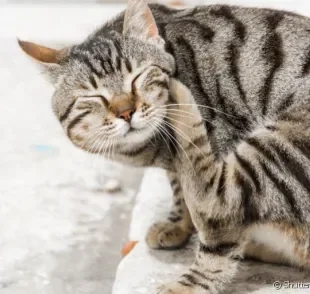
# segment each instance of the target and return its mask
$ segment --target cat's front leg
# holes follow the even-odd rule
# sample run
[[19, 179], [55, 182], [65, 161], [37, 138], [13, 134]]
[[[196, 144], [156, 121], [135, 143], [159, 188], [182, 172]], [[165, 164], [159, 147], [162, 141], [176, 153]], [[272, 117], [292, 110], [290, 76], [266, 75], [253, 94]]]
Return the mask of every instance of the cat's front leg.
[[[243, 253], [245, 243], [237, 242], [235, 237], [231, 238], [232, 239], [227, 238], [219, 240], [213, 240], [209, 243], [205, 244], [200, 241], [198, 250], [195, 261], [188, 271], [179, 278], [176, 282], [170, 283], [160, 288], [157, 293], [160, 294], [215, 294], [222, 293], [227, 287], [227, 286], [232, 280], [237, 272], [239, 260]], [[242, 240], [241, 236], [239, 240]]]
[[179, 248], [186, 244], [190, 237], [194, 231], [194, 227], [187, 207], [183, 197], [183, 193], [182, 190], [177, 173], [172, 171], [168, 171], [167, 173], [171, 186], [173, 193], [173, 205], [171, 210], [170, 215], [167, 219], [157, 223], [153, 224], [149, 230], [146, 236], [146, 241], [149, 247], [155, 249], [170, 249]]

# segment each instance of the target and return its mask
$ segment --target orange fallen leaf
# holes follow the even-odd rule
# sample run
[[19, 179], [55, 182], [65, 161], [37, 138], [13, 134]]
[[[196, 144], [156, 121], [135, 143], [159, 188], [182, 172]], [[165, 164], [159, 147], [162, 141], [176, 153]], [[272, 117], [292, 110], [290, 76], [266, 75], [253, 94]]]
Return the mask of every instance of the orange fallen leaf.
[[121, 251], [121, 253], [123, 257], [129, 254], [138, 242], [139, 241], [129, 241], [129, 242], [125, 244]]

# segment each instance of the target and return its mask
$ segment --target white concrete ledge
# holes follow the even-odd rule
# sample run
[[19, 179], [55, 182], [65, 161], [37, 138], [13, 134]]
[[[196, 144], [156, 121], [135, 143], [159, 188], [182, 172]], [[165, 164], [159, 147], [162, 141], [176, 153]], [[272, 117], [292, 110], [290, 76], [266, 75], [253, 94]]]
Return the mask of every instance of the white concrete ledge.
[[[113, 294], [151, 294], [156, 293], [156, 288], [165, 283], [177, 279], [180, 275], [186, 271], [194, 259], [195, 249], [195, 237], [193, 237], [190, 243], [183, 250], [169, 251], [161, 251], [148, 249], [144, 241], [144, 237], [147, 229], [153, 222], [161, 218], [168, 213], [171, 202], [171, 190], [164, 171], [157, 169], [148, 169], [144, 176], [133, 214], [130, 236], [130, 240], [136, 240], [140, 241], [131, 253], [123, 259], [118, 269], [113, 290]], [[272, 265], [255, 262], [242, 262], [240, 268], [240, 272], [234, 284], [230, 286], [226, 294], [242, 294], [249, 293], [262, 294], [297, 293], [303, 294], [310, 293], [310, 274], [293, 268]], [[274, 289], [273, 283], [277, 281], [289, 281], [293, 283], [302, 282], [309, 282], [309, 289], [286, 289], [284, 285], [281, 290]]]

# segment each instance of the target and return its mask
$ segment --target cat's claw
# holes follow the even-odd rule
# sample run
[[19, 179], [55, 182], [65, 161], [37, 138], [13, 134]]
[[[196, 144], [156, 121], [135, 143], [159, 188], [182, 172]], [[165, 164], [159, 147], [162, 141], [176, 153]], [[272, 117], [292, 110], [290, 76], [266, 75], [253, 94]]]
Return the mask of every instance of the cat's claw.
[[146, 242], [150, 248], [155, 249], [172, 249], [179, 248], [185, 245], [189, 239], [192, 233], [190, 230], [186, 230], [182, 228], [182, 226], [178, 223], [174, 223], [167, 221], [163, 222], [160, 222], [153, 224], [147, 233], [146, 238]]

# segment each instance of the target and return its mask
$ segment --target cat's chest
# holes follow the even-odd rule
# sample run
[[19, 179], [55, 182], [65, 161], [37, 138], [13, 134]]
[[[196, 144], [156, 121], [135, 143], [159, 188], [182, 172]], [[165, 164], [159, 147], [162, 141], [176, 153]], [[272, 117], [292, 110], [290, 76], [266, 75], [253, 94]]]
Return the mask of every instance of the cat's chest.
[[176, 166], [179, 172], [178, 174], [180, 183], [182, 190], [183, 195], [186, 205], [189, 210], [192, 220], [196, 228], [200, 228], [202, 231], [205, 226], [206, 219], [211, 219], [215, 217], [220, 211], [219, 207], [212, 197], [206, 194], [205, 186], [208, 181], [203, 179], [194, 171], [190, 167], [187, 163], [183, 162], [179, 162]]
[[178, 172], [178, 176], [182, 190], [183, 195], [186, 202], [197, 203], [198, 205], [202, 203], [205, 199], [204, 186], [206, 181], [202, 180], [202, 177], [193, 166], [193, 165], [189, 158], [184, 153], [179, 159], [175, 160], [175, 168]]

